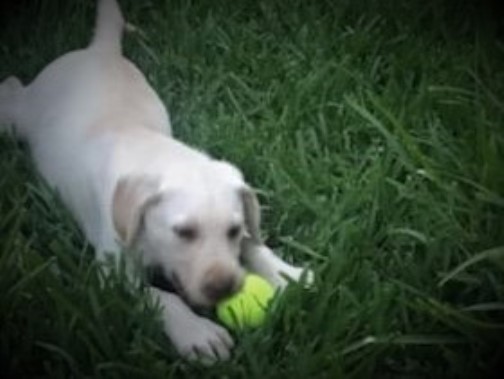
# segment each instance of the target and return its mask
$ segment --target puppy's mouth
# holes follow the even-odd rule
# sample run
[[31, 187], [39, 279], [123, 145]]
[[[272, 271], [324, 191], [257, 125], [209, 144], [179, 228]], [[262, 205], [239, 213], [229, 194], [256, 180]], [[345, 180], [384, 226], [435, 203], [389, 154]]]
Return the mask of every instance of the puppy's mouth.
[[174, 272], [170, 275], [170, 281], [176, 293], [182, 297], [187, 301], [187, 296], [183, 286], [180, 280], [178, 275]]
[[160, 266], [147, 266], [146, 269], [146, 274], [147, 280], [150, 285], [159, 289], [166, 292], [176, 293], [177, 294], [184, 297], [184, 293], [183, 288], [178, 277], [174, 272], [169, 275], [165, 274], [165, 270]]
[[164, 291], [176, 294], [182, 298], [186, 304], [187, 304], [194, 310], [199, 313], [206, 313], [208, 307], [200, 304], [196, 304], [187, 294], [177, 273], [173, 272], [166, 274], [164, 269], [160, 266], [150, 266], [146, 268], [146, 275], [148, 283], [152, 286]]

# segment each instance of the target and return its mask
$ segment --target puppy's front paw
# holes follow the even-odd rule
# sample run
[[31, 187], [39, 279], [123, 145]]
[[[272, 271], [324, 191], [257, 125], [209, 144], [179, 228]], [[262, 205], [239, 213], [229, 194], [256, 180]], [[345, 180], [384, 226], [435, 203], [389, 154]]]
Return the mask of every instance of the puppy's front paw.
[[277, 289], [282, 290], [292, 281], [299, 282], [302, 278], [305, 286], [310, 287], [314, 281], [314, 274], [312, 270], [302, 267], [293, 266], [274, 254], [272, 250], [265, 245], [256, 245], [252, 244], [246, 246], [244, 257], [245, 263], [250, 270], [262, 276], [273, 286]]
[[283, 289], [288, 285], [290, 281], [299, 282], [303, 279], [303, 283], [306, 288], [308, 288], [312, 286], [314, 282], [314, 274], [313, 270], [307, 268], [301, 267], [289, 266], [291, 267], [284, 267], [283, 270], [278, 272], [275, 280], [275, 284], [278, 288]]
[[306, 287], [310, 287], [313, 285], [314, 281], [314, 274], [313, 270], [303, 267], [293, 267], [293, 271], [289, 277], [296, 282], [300, 282], [302, 278], [303, 280], [303, 284], [307, 285], [306, 286]]
[[234, 342], [227, 330], [208, 319], [196, 315], [192, 315], [179, 321], [170, 329], [169, 333], [173, 343], [180, 355], [189, 360], [194, 361], [198, 361], [206, 365], [210, 365], [220, 360], [225, 360], [229, 359]]

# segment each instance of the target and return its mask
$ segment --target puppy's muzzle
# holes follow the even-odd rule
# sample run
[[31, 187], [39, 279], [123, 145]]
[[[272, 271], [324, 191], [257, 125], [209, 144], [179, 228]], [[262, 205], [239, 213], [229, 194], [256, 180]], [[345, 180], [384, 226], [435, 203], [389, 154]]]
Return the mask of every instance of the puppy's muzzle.
[[216, 303], [225, 298], [228, 297], [236, 292], [241, 288], [242, 282], [242, 276], [229, 269], [219, 265], [214, 265], [205, 274], [203, 284], [201, 290], [203, 294], [207, 297], [210, 302]]

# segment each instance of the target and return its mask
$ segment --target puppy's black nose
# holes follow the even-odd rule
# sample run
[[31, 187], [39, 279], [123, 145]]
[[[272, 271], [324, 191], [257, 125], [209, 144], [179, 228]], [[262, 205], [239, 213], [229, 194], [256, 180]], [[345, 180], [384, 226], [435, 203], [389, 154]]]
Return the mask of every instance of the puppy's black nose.
[[203, 290], [204, 294], [212, 301], [217, 302], [233, 294], [237, 289], [237, 284], [236, 279], [232, 276], [226, 276], [209, 282], [204, 285]]

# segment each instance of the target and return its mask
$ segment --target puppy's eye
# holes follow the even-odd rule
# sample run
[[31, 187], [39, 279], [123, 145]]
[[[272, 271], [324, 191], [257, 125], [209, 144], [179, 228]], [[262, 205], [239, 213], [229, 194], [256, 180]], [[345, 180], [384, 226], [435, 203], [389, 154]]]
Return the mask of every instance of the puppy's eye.
[[180, 227], [174, 227], [174, 231], [178, 236], [180, 238], [185, 240], [189, 242], [194, 241], [197, 237], [197, 230], [195, 227], [187, 226], [184, 226]]
[[238, 225], [234, 225], [229, 228], [227, 234], [229, 239], [236, 239], [239, 235], [241, 231], [241, 227]]

